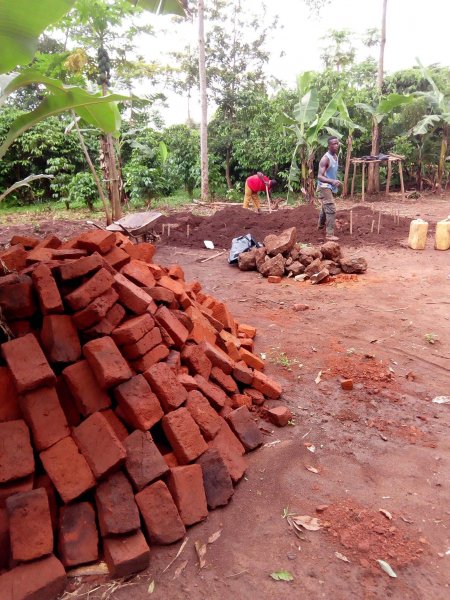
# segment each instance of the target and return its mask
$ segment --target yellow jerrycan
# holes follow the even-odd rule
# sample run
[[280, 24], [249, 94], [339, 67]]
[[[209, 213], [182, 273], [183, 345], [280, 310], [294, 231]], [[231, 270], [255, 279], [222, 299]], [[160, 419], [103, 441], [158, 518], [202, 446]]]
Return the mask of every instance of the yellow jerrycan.
[[415, 219], [411, 221], [410, 226], [408, 241], [408, 246], [415, 250], [422, 250], [426, 247], [426, 243], [428, 228], [428, 222], [421, 219]]
[[436, 226], [435, 239], [435, 248], [438, 250], [448, 250], [450, 247], [450, 214], [447, 219], [437, 222]]

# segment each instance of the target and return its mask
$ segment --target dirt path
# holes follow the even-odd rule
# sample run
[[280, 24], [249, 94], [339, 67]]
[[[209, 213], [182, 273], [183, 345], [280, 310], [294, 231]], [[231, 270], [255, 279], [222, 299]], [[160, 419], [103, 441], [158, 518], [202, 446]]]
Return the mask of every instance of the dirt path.
[[[249, 470], [228, 507], [212, 512], [205, 523], [191, 529], [182, 555], [163, 573], [180, 546], [157, 548], [149, 570], [109, 596], [115, 600], [148, 598], [149, 583], [155, 582], [154, 598], [219, 600], [237, 598], [373, 599], [388, 597], [398, 600], [443, 600], [449, 597], [450, 516], [450, 461], [449, 424], [450, 406], [431, 403], [435, 395], [447, 395], [450, 357], [448, 318], [448, 254], [435, 251], [414, 252], [402, 248], [357, 250], [369, 260], [367, 275], [337, 278], [334, 283], [318, 286], [286, 280], [280, 285], [270, 285], [256, 273], [243, 273], [228, 265], [223, 256], [201, 265], [197, 260], [212, 255], [206, 251], [162, 248], [158, 253], [161, 264], [181, 263], [189, 279], [198, 278], [208, 292], [227, 301], [237, 319], [258, 326], [257, 351], [267, 354], [267, 372], [284, 381], [284, 400], [295, 414], [295, 425], [279, 430], [267, 424], [267, 446], [249, 456]], [[306, 531], [299, 540], [282, 517], [287, 509], [298, 514], [316, 516], [329, 524], [320, 531]], [[221, 537], [207, 548], [205, 569], [199, 570], [193, 542], [203, 542], [220, 529]], [[271, 580], [270, 573], [287, 569], [295, 579], [290, 583]], [[386, 560], [398, 574], [397, 580], [389, 578], [375, 560]], [[339, 378], [351, 376], [356, 388], [350, 392], [341, 390]], [[310, 307], [303, 312], [293, 312], [292, 305], [301, 302]], [[435, 344], [426, 343], [425, 336], [432, 332], [440, 338]], [[107, 586], [89, 597], [99, 599]], [[381, 507], [393, 516], [391, 520], [378, 511]], [[323, 513], [315, 513], [319, 505], [329, 505]], [[307, 443], [315, 445], [315, 453], [308, 451]], [[321, 370], [321, 383], [314, 383]], [[312, 466], [318, 473], [305, 469]]]

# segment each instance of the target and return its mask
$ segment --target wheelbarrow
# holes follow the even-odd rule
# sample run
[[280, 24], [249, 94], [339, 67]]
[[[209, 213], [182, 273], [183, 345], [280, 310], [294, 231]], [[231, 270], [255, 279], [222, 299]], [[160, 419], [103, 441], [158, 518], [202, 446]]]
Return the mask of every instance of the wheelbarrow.
[[87, 221], [87, 223], [103, 230], [122, 232], [132, 239], [137, 243], [142, 242], [155, 242], [160, 236], [153, 230], [153, 226], [158, 219], [164, 215], [156, 211], [148, 211], [146, 212], [142, 212], [132, 213], [116, 221], [110, 225], [103, 227], [92, 221]]

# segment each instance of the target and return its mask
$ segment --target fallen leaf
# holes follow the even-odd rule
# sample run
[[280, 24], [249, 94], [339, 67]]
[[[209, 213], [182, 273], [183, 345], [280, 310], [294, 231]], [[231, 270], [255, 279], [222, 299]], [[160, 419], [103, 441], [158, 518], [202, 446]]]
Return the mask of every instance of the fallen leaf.
[[280, 581], [292, 581], [295, 579], [294, 578], [290, 572], [286, 571], [277, 571], [279, 572], [274, 572], [270, 574], [270, 577], [275, 580]]
[[220, 537], [222, 530], [218, 530], [218, 531], [212, 534], [208, 539], [208, 544], [212, 544], [213, 543]]
[[202, 569], [206, 564], [205, 556], [207, 547], [206, 548], [206, 544], [202, 544], [201, 542], [197, 541], [194, 544], [196, 552], [198, 557], [199, 563], [199, 568]]
[[178, 568], [175, 570], [173, 579], [176, 580], [174, 579], [178, 578], [187, 565], [188, 563], [187, 559], [186, 561], [181, 562]]
[[335, 554], [336, 558], [338, 558], [338, 559], [348, 563], [350, 562], [348, 558], [344, 555], [336, 551]]
[[152, 594], [155, 590], [155, 582], [153, 579], [149, 585], [147, 592], [150, 594]]
[[316, 378], [315, 379], [315, 383], [318, 384], [322, 381], [321, 380], [322, 371], [319, 371], [319, 372]]
[[392, 520], [392, 514], [388, 511], [384, 509], [380, 508], [382, 509], [379, 509], [379, 512], [384, 515], [384, 516], [390, 520]]
[[305, 468], [309, 471], [316, 474], [319, 474], [319, 470], [313, 466], [305, 465]]
[[396, 574], [390, 565], [385, 561], [378, 559], [377, 560], [377, 561], [383, 570], [384, 571], [391, 577], [393, 578], [397, 578], [397, 576]]
[[305, 515], [300, 516], [298, 515], [291, 515], [287, 517], [288, 522], [292, 521], [295, 526], [301, 527], [307, 530], [314, 531], [321, 529], [320, 522], [318, 518]]
[[163, 571], [164, 574], [172, 565], [177, 559], [180, 555], [186, 545], [187, 542], [189, 538], [187, 536], [186, 538], [181, 545], [176, 555], [170, 562]]
[[446, 404], [450, 403], [450, 396], [436, 396], [432, 401], [433, 403], [442, 404]]
[[315, 453], [316, 449], [316, 447], [311, 443], [305, 443], [306, 449], [313, 453]]

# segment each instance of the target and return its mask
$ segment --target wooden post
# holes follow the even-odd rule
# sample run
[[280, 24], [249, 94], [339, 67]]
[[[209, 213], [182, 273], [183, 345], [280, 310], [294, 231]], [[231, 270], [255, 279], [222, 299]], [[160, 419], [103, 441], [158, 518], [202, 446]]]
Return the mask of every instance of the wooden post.
[[353, 229], [353, 219], [352, 215], [353, 213], [352, 209], [350, 209], [350, 235], [352, 235]]
[[353, 172], [351, 188], [351, 196], [352, 200], [354, 196], [354, 189], [356, 176], [357, 168], [357, 164], [355, 161], [353, 164]]
[[371, 232], [372, 234], [374, 230], [375, 220], [372, 220], [371, 228]]
[[402, 162], [401, 158], [398, 162], [399, 168], [400, 183], [401, 187], [402, 199], [405, 200], [405, 193], [403, 175]]
[[377, 231], [378, 235], [380, 233], [381, 219], [381, 211], [379, 211], [378, 216], [378, 222]]
[[386, 184], [386, 195], [390, 194], [389, 193], [390, 184], [392, 173], [392, 162], [389, 158], [388, 160], [388, 170]]
[[188, 238], [190, 234], [190, 224], [187, 224], [187, 228], [186, 235]]
[[349, 176], [350, 164], [352, 149], [352, 135], [349, 134], [347, 140], [347, 148], [345, 168], [343, 188], [343, 192], [342, 196], [343, 198], [347, 197], [348, 193], [348, 180]]
[[363, 162], [362, 165], [362, 202], [366, 201], [365, 200], [365, 162]]

